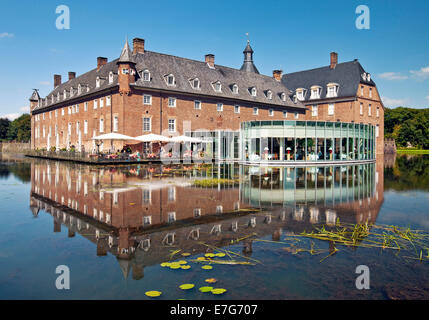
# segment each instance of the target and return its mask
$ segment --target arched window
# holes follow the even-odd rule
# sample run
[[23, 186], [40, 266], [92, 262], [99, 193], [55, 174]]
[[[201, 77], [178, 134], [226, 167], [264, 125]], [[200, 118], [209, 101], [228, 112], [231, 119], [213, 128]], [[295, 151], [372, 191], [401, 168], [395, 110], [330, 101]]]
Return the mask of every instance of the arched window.
[[238, 94], [238, 85], [237, 84], [233, 84], [232, 88], [232, 92], [235, 94]]
[[286, 101], [286, 95], [283, 91], [283, 93], [281, 93], [281, 99], [282, 101]]
[[272, 98], [272, 91], [271, 90], [267, 90], [266, 96], [268, 97], [266, 98], [271, 100]]
[[200, 80], [197, 78], [191, 80], [191, 84], [194, 89], [200, 89]]
[[215, 81], [217, 82], [212, 83], [213, 87], [216, 92], [221, 92], [222, 87], [220, 81]]
[[257, 91], [255, 87], [251, 87], [250, 90], [250, 94], [255, 97], [257, 95]]

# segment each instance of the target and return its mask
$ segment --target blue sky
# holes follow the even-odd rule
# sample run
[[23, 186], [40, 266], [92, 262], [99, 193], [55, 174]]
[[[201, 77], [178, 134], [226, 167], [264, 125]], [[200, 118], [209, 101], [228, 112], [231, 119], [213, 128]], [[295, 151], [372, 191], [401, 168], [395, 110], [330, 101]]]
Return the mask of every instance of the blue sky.
[[[200, 60], [208, 53], [214, 53], [217, 64], [239, 68], [242, 63], [247, 32], [254, 50], [255, 63], [261, 73], [271, 75], [273, 69], [281, 69], [286, 73], [329, 65], [329, 52], [337, 51], [340, 63], [358, 58], [366, 71], [371, 73], [387, 106], [392, 107], [400, 105], [420, 108], [429, 107], [429, 24], [427, 15], [429, 11], [429, 1], [401, 1], [391, 0], [361, 1], [347, 0], [301, 1], [274, 0], [256, 1], [196, 1], [192, 0], [172, 1], [107, 1], [62, 1], [22, 1], [2, 1], [0, 5], [0, 86], [1, 90], [0, 115], [12, 118], [27, 111], [32, 88], [38, 88], [44, 98], [53, 87], [53, 74], [61, 74], [63, 81], [67, 79], [67, 71], [75, 71], [78, 75], [96, 67], [96, 56], [104, 56], [111, 60], [118, 57], [127, 35], [130, 42], [135, 37], [145, 38], [145, 47], [149, 50]], [[370, 9], [370, 30], [358, 30], [354, 22], [358, 16], [355, 12], [357, 6], [364, 4]], [[70, 30], [57, 30], [55, 23], [57, 18], [56, 7], [63, 4], [70, 8]]]

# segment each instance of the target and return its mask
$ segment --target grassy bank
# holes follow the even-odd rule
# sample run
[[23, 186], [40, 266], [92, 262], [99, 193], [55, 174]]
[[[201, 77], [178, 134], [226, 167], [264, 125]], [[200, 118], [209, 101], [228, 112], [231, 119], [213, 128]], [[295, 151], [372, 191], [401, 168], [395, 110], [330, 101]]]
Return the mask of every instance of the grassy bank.
[[429, 150], [421, 149], [397, 149], [397, 153], [402, 154], [429, 154]]

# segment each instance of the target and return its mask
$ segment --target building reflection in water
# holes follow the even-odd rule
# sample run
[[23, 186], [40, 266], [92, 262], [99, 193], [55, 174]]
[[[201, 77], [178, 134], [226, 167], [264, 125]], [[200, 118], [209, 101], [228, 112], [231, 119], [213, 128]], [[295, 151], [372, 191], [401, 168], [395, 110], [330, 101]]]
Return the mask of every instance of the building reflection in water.
[[[383, 200], [383, 160], [376, 163], [346, 166], [310, 167], [253, 167], [230, 164], [208, 166], [196, 165], [167, 167], [163, 166], [138, 166], [107, 168], [102, 169], [89, 166], [46, 161], [32, 162], [30, 209], [36, 218], [42, 209], [53, 217], [53, 232], [60, 232], [62, 227], [67, 228], [69, 238], [78, 233], [96, 245], [96, 255], [101, 256], [109, 254], [116, 256], [125, 278], [131, 271], [133, 279], [141, 279], [144, 275], [144, 267], [168, 260], [172, 250], [180, 249], [193, 255], [204, 252], [208, 249], [203, 243], [219, 247], [229, 246], [232, 240], [255, 233], [260, 237], [269, 235], [277, 242], [283, 233], [295, 233], [310, 229], [313, 224], [333, 225], [337, 220], [355, 223], [369, 221], [374, 223]], [[213, 178], [228, 179], [228, 183], [198, 187], [193, 184], [194, 180]], [[242, 241], [243, 254], [252, 255], [252, 241]]]

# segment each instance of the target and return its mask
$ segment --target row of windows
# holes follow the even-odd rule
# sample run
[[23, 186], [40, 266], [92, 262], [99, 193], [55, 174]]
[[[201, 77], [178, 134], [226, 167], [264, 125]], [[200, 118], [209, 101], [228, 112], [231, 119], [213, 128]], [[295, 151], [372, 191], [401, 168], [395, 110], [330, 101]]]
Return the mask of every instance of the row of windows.
[[[176, 80], [174, 74], [168, 74], [164, 76], [165, 83], [169, 86], [176, 86]], [[201, 90], [201, 83], [199, 78], [192, 78], [188, 80], [191, 87], [196, 90]], [[210, 84], [214, 91], [221, 93], [223, 89], [222, 88], [222, 84], [220, 81], [216, 81]], [[143, 70], [141, 73], [141, 77], [143, 81], [151, 81], [151, 76], [149, 70]], [[230, 91], [234, 94], [239, 94], [239, 89], [238, 84], [234, 83], [229, 86]], [[257, 87], [250, 87], [246, 89], [250, 95], [256, 97], [257, 95]], [[267, 90], [264, 92], [266, 98], [270, 100], [273, 99], [273, 94], [272, 90]], [[279, 94], [282, 101], [286, 101], [286, 93], [282, 92]]]

